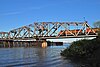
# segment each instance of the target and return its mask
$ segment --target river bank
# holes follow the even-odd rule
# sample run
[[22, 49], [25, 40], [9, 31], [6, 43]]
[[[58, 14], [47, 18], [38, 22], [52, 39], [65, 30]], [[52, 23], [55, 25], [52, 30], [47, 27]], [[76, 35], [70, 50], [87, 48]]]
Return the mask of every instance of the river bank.
[[[67, 58], [68, 60], [68, 58], [72, 60], [76, 59], [78, 62], [78, 59], [81, 63], [80, 59], [81, 60], [86, 64], [82, 65], [85, 67], [87, 66], [88, 67], [100, 67], [100, 33], [99, 36], [97, 38], [90, 40], [85, 40], [85, 39], [73, 42], [70, 46], [61, 52], [61, 55]], [[85, 63], [84, 61], [85, 59]]]

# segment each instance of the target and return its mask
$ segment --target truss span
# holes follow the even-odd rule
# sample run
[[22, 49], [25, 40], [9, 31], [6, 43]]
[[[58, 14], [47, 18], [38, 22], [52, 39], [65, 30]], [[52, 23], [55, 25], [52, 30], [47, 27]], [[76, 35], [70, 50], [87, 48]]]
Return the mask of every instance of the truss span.
[[35, 22], [32, 24], [24, 26], [11, 30], [8, 32], [0, 32], [0, 39], [45, 39], [60, 38], [73, 38], [71, 37], [75, 38], [80, 37], [84, 37], [97, 36], [97, 31], [99, 30], [95, 28], [95, 29], [90, 27], [90, 26], [87, 22], [87, 21], [83, 22]]

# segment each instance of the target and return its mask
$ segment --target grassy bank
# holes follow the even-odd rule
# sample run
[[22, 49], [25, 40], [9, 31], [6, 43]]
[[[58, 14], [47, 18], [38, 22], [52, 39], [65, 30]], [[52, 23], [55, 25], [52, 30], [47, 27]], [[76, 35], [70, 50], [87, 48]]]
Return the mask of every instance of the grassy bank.
[[70, 58], [73, 59], [71, 58], [75, 59], [73, 58], [82, 59], [88, 60], [86, 61], [89, 63], [94, 67], [99, 65], [100, 67], [100, 33], [99, 36], [96, 38], [91, 40], [87, 40], [85, 39], [73, 42], [70, 46], [61, 52], [61, 55], [67, 58]]

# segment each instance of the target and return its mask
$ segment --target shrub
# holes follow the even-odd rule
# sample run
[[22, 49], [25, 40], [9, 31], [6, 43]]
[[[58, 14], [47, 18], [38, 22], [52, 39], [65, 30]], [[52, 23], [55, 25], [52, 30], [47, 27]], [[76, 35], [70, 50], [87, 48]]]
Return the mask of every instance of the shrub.
[[99, 46], [100, 40], [98, 38], [94, 38], [96, 39], [88, 40], [85, 39], [74, 42], [67, 48], [61, 52], [61, 55], [67, 57], [76, 57], [85, 58], [92, 57], [93, 56], [93, 52], [97, 49], [100, 48], [100, 44]]

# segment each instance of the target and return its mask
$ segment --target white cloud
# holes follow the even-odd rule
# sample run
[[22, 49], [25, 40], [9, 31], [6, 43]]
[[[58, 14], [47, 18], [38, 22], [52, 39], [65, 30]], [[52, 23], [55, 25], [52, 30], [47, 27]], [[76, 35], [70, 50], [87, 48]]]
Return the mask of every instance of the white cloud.
[[11, 15], [20, 14], [22, 12], [9, 12], [5, 13], [0, 14], [2, 15]]

